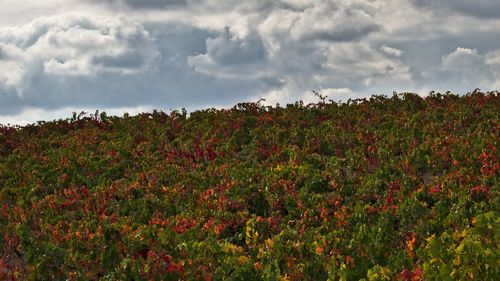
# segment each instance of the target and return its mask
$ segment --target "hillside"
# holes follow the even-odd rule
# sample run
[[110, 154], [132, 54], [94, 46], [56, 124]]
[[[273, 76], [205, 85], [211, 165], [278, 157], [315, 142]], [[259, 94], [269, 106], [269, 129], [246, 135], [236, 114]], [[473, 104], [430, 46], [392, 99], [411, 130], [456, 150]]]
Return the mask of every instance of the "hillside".
[[500, 275], [499, 179], [500, 97], [497, 92], [486, 93], [474, 92], [464, 96], [433, 94], [424, 99], [412, 93], [338, 103], [328, 102], [306, 105], [299, 102], [282, 107], [265, 107], [255, 103], [242, 103], [229, 110], [210, 109], [193, 112], [147, 113], [136, 116], [110, 117], [104, 113], [30, 125], [22, 128], [0, 127], [0, 280], [178, 280], [361, 280], [493, 280]]

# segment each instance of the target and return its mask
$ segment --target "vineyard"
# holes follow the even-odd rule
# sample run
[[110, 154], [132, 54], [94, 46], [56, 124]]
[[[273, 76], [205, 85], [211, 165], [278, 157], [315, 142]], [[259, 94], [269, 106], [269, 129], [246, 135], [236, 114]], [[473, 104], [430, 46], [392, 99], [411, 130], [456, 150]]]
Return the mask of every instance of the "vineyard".
[[483, 93], [477, 91], [462, 96], [434, 93], [424, 98], [410, 93], [380, 96], [340, 103], [321, 101], [314, 104], [298, 103], [272, 107], [254, 103], [241, 103], [230, 109], [208, 109], [189, 113], [181, 111], [143, 113], [137, 116], [108, 116], [104, 113], [82, 114], [63, 120], [36, 123], [22, 127], [0, 126], [0, 280], [413, 280], [496, 280], [500, 274], [500, 202], [499, 189], [500, 95], [496, 92]]

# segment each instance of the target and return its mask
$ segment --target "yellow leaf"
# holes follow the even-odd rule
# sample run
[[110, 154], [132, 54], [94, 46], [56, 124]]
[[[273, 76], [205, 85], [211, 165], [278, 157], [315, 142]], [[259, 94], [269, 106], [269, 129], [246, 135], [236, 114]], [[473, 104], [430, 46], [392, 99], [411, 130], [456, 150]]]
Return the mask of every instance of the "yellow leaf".
[[240, 265], [242, 265], [246, 263], [247, 263], [247, 262], [249, 258], [246, 256], [240, 256], [238, 259], [238, 263], [239, 261]]
[[286, 275], [280, 276], [279, 275], [278, 280], [283, 281], [289, 281], [291, 280], [289, 276], [287, 275], [289, 274], [284, 274]]
[[435, 240], [435, 234], [433, 234], [433, 235], [425, 239], [427, 242], [428, 243], [430, 244], [431, 243]]

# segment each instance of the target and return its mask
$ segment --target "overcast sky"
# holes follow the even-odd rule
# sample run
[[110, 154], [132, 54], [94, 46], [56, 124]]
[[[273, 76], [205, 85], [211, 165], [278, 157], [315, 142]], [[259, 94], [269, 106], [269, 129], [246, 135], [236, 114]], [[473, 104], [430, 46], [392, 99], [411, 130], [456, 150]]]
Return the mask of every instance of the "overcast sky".
[[336, 101], [379, 94], [408, 91], [425, 94], [432, 90], [464, 93], [479, 88], [486, 90], [500, 90], [500, 0], [198, 0], [0, 0], [0, 124], [24, 124], [42, 120], [71, 117], [71, 112], [104, 110], [112, 114], [137, 113], [155, 108], [167, 111], [184, 107], [189, 110], [211, 107], [229, 107], [239, 102], [266, 99], [266, 104], [318, 101], [311, 91], [316, 90]]

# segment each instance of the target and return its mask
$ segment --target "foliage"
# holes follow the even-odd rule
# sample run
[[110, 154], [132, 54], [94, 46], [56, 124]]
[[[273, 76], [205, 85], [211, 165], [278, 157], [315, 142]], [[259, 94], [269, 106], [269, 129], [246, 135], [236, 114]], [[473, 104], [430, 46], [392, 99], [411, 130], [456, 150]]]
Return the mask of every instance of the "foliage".
[[75, 115], [71, 119], [39, 123], [22, 127], [0, 127], [0, 279], [4, 280], [175, 280], [179, 279], [236, 280], [491, 280], [500, 275], [499, 180], [499, 126], [500, 98], [497, 92], [483, 93], [476, 91], [464, 96], [432, 94], [424, 98], [408, 93], [387, 97], [379, 96], [342, 103], [327, 102], [305, 105], [301, 102], [281, 107], [266, 107], [256, 103], [243, 103], [226, 110], [209, 109], [188, 114], [184, 111], [143, 113], [137, 116], [110, 117], [105, 114]]

